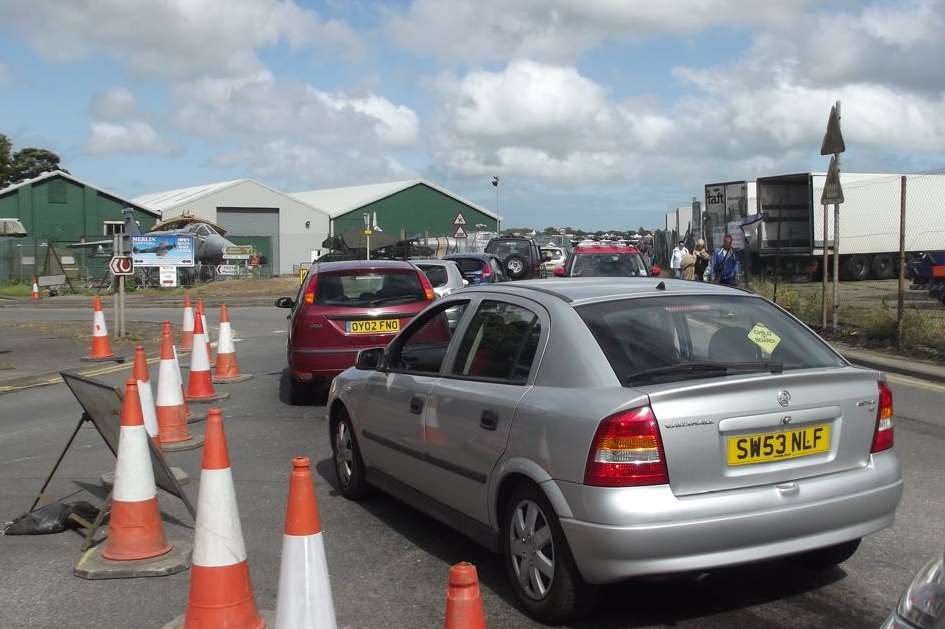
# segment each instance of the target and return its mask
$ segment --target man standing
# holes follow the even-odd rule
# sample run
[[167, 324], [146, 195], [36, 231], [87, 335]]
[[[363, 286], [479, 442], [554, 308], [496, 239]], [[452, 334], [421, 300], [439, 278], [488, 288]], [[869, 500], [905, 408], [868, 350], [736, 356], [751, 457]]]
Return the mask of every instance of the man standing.
[[714, 282], [724, 285], [732, 286], [736, 285], [739, 266], [736, 253], [732, 248], [732, 239], [731, 235], [725, 234], [723, 241], [723, 246], [712, 255], [712, 278]]
[[678, 245], [673, 251], [671, 258], [671, 262], [670, 266], [675, 278], [681, 278], [682, 274], [681, 270], [683, 257], [689, 254], [688, 250], [683, 241], [679, 241]]

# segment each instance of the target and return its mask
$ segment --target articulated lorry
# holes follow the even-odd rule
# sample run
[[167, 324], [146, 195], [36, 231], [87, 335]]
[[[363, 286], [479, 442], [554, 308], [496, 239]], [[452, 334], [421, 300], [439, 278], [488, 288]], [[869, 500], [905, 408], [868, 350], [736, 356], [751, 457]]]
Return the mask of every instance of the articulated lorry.
[[[820, 275], [824, 243], [824, 209], [820, 204], [826, 173], [799, 173], [759, 178], [754, 182], [730, 182], [706, 185], [705, 235], [711, 246], [717, 247], [723, 235], [737, 223], [750, 222], [752, 217], [762, 213], [764, 219], [745, 229], [750, 241], [746, 252], [754, 273], [765, 274], [779, 269], [782, 274], [800, 276]], [[896, 174], [840, 173], [845, 202], [840, 206], [839, 257], [841, 277], [848, 280], [889, 279], [898, 275], [901, 176]], [[911, 175], [907, 177], [905, 250], [910, 258], [928, 252], [945, 251], [945, 175]], [[833, 244], [833, 205], [828, 210], [827, 244], [832, 262]]]

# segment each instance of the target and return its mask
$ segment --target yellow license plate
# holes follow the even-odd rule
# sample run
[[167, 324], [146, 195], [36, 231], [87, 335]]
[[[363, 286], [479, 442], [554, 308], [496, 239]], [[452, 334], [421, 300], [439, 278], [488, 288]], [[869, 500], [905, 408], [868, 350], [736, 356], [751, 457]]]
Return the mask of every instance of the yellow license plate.
[[727, 441], [727, 462], [729, 466], [735, 466], [797, 458], [828, 451], [830, 447], [830, 424], [823, 424], [803, 428], [767, 433], [760, 433], [729, 437]]
[[349, 332], [355, 334], [378, 334], [399, 332], [400, 327], [400, 323], [399, 319], [385, 319], [381, 320], [362, 320], [349, 322]]

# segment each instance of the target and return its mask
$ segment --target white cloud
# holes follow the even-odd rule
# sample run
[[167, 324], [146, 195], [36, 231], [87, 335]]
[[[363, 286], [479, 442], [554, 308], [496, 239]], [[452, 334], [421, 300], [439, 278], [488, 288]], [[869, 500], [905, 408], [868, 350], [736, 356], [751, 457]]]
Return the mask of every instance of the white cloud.
[[117, 86], [109, 89], [93, 98], [91, 105], [91, 109], [93, 116], [101, 120], [113, 120], [126, 118], [134, 114], [137, 108], [137, 101], [135, 95], [125, 87]]
[[154, 128], [145, 122], [135, 121], [120, 124], [105, 122], [96, 122], [91, 125], [91, 131], [85, 146], [85, 152], [90, 155], [98, 157], [110, 156], [120, 154], [144, 154], [169, 155], [175, 152], [175, 147], [161, 138]]
[[263, 66], [256, 50], [283, 44], [295, 49], [326, 49], [356, 56], [362, 53], [362, 45], [352, 30], [342, 22], [322, 19], [316, 12], [300, 7], [294, 1], [262, 0], [158, 0], [150, 2], [129, 2], [125, 0], [76, 0], [67, 2], [4, 2], [0, 8], [0, 26], [25, 39], [47, 59], [63, 62], [83, 58], [94, 53], [103, 53], [126, 65], [135, 76], [178, 81], [210, 76], [242, 76], [259, 71]]
[[479, 62], [526, 58], [561, 63], [570, 63], [580, 54], [609, 40], [640, 39], [665, 35], [686, 35], [717, 26], [753, 26], [792, 23], [813, 0], [783, 0], [761, 4], [756, 0], [676, 0], [659, 2], [598, 0], [454, 0], [448, 3], [437, 0], [414, 0], [406, 11], [391, 15], [387, 28], [395, 41], [408, 50], [450, 61]]

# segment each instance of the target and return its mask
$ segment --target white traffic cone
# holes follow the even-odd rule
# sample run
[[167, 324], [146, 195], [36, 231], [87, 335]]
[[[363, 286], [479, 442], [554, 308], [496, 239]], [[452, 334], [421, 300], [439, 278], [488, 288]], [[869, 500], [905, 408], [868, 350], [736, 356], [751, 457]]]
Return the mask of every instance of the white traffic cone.
[[198, 316], [195, 321], [195, 327], [193, 347], [191, 353], [191, 361], [187, 387], [184, 398], [189, 402], [207, 402], [229, 398], [229, 393], [216, 392], [213, 386], [207, 349], [202, 321], [202, 317]]
[[169, 322], [165, 321], [162, 337], [156, 405], [156, 415], [159, 427], [159, 440], [162, 449], [166, 451], [186, 450], [198, 447], [203, 444], [203, 438], [190, 435], [187, 426], [187, 416], [178, 367], [174, 360], [173, 341]]

